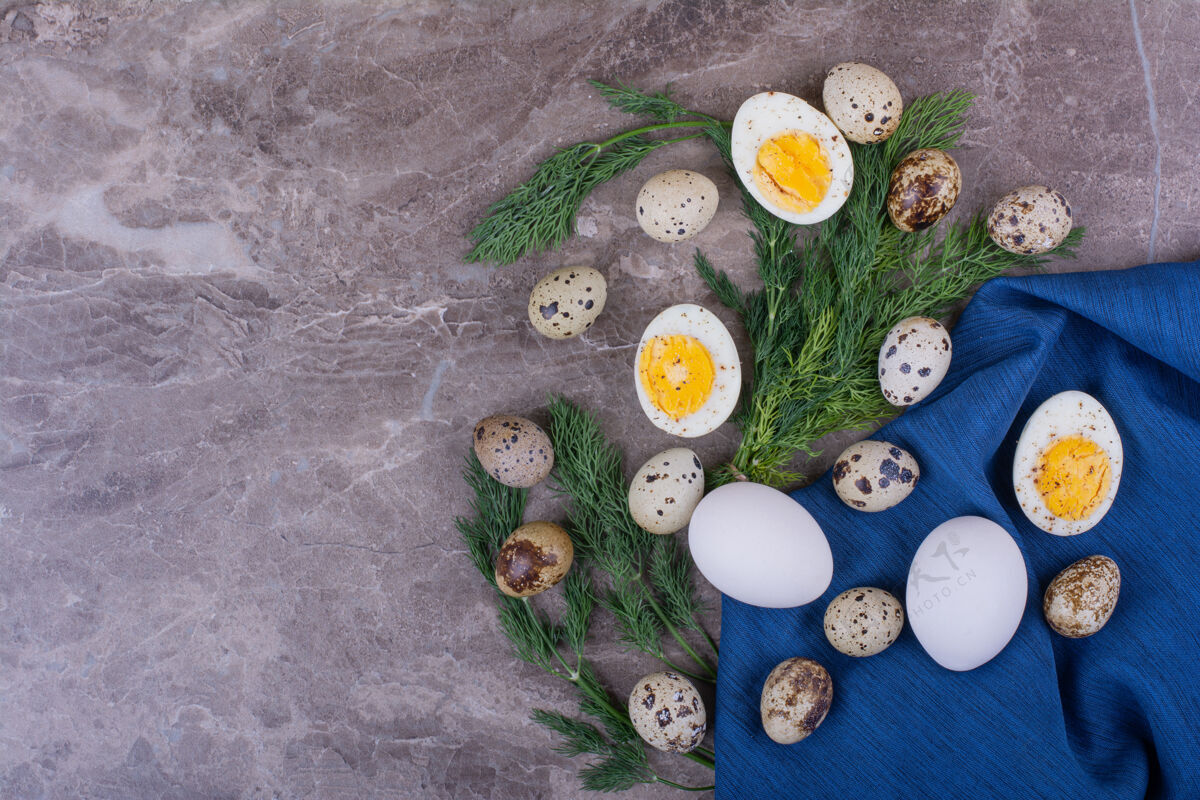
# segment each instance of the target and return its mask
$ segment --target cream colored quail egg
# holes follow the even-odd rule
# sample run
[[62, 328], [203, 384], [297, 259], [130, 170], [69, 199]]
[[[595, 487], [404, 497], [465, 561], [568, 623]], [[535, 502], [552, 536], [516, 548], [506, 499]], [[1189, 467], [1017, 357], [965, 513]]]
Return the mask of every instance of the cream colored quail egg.
[[548, 475], [554, 464], [554, 453], [548, 436], [539, 426], [525, 418], [509, 415], [495, 415], [480, 421], [475, 427], [473, 439], [474, 449], [482, 467], [495, 479], [508, 486], [519, 488], [527, 488], [540, 482]]
[[834, 488], [840, 499], [847, 505], [865, 512], [879, 512], [895, 506], [907, 497], [916, 486], [920, 476], [918, 464], [910, 453], [888, 442], [864, 439], [847, 447], [836, 461], [832, 473]]
[[700, 745], [706, 733], [706, 711], [703, 701], [694, 685], [684, 677], [669, 670], [648, 675], [637, 682], [630, 695], [628, 705], [630, 719], [636, 731], [646, 743], [661, 751], [681, 754], [689, 752]]
[[899, 124], [903, 108], [901, 95], [895, 83], [883, 72], [869, 65], [855, 62], [837, 64], [829, 71], [824, 84], [822, 97], [826, 113], [839, 129], [852, 141], [865, 144], [884, 141], [894, 133]]
[[1056, 248], [1065, 240], [1072, 227], [1072, 212], [1069, 204], [1062, 194], [1045, 186], [1033, 185], [1019, 188], [998, 201], [988, 218], [987, 225], [989, 235], [997, 245], [1011, 252], [1021, 254], [1040, 254]]
[[717, 187], [708, 177], [690, 170], [677, 169], [658, 174], [646, 182], [638, 194], [636, 208], [638, 221], [644, 232], [656, 240], [669, 243], [687, 240], [699, 234], [709, 223], [716, 212], [719, 200]]
[[936, 320], [926, 317], [910, 317], [899, 322], [889, 331], [880, 349], [877, 365], [881, 391], [890, 404], [897, 406], [909, 406], [922, 400], [936, 388], [948, 371], [952, 355], [951, 339], [948, 331]]
[[671, 534], [686, 526], [704, 491], [704, 471], [698, 456], [689, 448], [674, 448], [655, 455], [640, 468], [631, 481], [628, 497], [630, 512], [636, 523], [646, 531], [656, 534]]
[[588, 267], [564, 267], [549, 274], [538, 282], [531, 293], [528, 306], [528, 315], [531, 323], [538, 332], [551, 339], [564, 339], [576, 336], [589, 329], [604, 308], [607, 294], [607, 285], [604, 277], [598, 270]]
[[877, 654], [891, 645], [901, 633], [904, 622], [904, 614], [899, 601], [891, 593], [872, 587], [857, 587], [839, 594], [829, 605], [824, 616], [824, 631], [829, 642], [839, 652], [855, 657], [865, 657]]

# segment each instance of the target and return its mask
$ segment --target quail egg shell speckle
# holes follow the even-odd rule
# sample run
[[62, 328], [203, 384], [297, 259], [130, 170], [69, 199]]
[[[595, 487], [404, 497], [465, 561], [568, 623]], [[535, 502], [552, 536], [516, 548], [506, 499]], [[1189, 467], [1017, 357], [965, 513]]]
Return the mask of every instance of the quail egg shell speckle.
[[716, 212], [719, 200], [717, 186], [707, 177], [691, 170], [675, 169], [658, 174], [644, 184], [637, 197], [636, 211], [638, 221], [644, 232], [656, 240], [670, 243], [689, 239], [700, 233], [709, 223]]
[[1007, 195], [998, 202], [987, 219], [988, 234], [997, 245], [1011, 252], [1021, 254], [1039, 254], [1053, 249], [1064, 241], [1072, 228], [1072, 212], [1069, 204], [1062, 194], [1045, 186], [1033, 185], [1020, 188]]
[[[852, 157], [845, 137], [828, 117], [798, 97], [780, 92], [764, 92], [751, 97], [742, 104], [735, 117], [731, 134], [731, 154], [736, 174], [749, 193], [772, 214], [794, 224], [805, 225], [817, 223], [833, 215], [845, 202], [851, 190], [854, 174]], [[767, 143], [784, 141], [790, 137], [795, 141], [814, 142], [820, 147], [804, 152], [791, 152], [794, 157], [778, 160], [782, 170], [767, 170], [759, 160]], [[790, 209], [780, 204], [788, 198], [802, 202], [809, 210]], [[822, 193], [813, 186], [806, 186], [811, 180], [828, 185]]]
[[521, 526], [506, 539], [498, 553], [495, 574], [497, 586], [503, 593], [513, 597], [525, 597], [538, 594], [554, 586], [565, 576], [573, 561], [573, 545], [567, 532], [559, 525], [545, 521], [536, 521]]
[[565, 267], [552, 272], [537, 283], [531, 293], [528, 306], [528, 316], [533, 326], [539, 333], [552, 339], [564, 339], [576, 336], [589, 329], [604, 308], [607, 294], [606, 280], [598, 270], [588, 267]]
[[890, 646], [900, 634], [904, 623], [904, 615], [899, 601], [891, 594], [881, 589], [870, 587], [857, 587], [839, 594], [829, 605], [824, 616], [824, 631], [829, 642], [838, 651], [849, 656], [860, 657], [875, 655]]
[[1041, 529], [1058, 536], [1069, 536], [1085, 532], [1100, 522], [1111, 507], [1120, 484], [1123, 461], [1122, 441], [1112, 417], [1097, 399], [1081, 391], [1066, 391], [1050, 397], [1031, 414], [1019, 437], [1014, 457], [1013, 480], [1016, 497], [1027, 518]]
[[878, 361], [878, 375], [883, 396], [894, 406], [909, 406], [925, 398], [937, 387], [949, 369], [952, 353], [951, 339], [947, 329], [934, 319], [926, 317], [912, 317], [901, 321], [889, 331], [880, 350]]
[[653, 747], [664, 752], [687, 753], [701, 744], [706, 732], [706, 711], [703, 701], [693, 684], [682, 676], [670, 671], [664, 671], [644, 676], [635, 686], [629, 697], [628, 708], [631, 722], [641, 738]]
[[710, 433], [726, 421], [736, 406], [741, 386], [740, 362], [733, 339], [720, 319], [703, 307], [692, 304], [681, 304], [665, 309], [648, 324], [641, 338], [635, 357], [635, 383], [638, 400], [645, 414], [656, 427], [676, 436], [692, 438]]
[[910, 453], [888, 442], [872, 440], [864, 440], [851, 445], [836, 460], [832, 473], [834, 488], [840, 499], [849, 506], [865, 512], [879, 512], [895, 506], [907, 497], [916, 486], [920, 475], [918, 464]]
[[810, 735], [825, 719], [832, 703], [833, 683], [828, 671], [818, 662], [805, 658], [791, 658], [776, 666], [765, 681], [760, 702], [761, 719], [765, 732], [775, 742], [786, 745], [798, 742]]
[[631, 515], [639, 526], [652, 534], [672, 534], [687, 525], [695, 508], [702, 498], [704, 489], [704, 471], [698, 456], [689, 448], [674, 448], [655, 455], [640, 468], [631, 481], [628, 498]]
[[510, 415], [496, 415], [483, 419], [475, 426], [473, 438], [474, 450], [484, 470], [495, 479], [508, 486], [518, 488], [527, 488], [540, 482], [548, 475], [554, 464], [554, 453], [548, 436], [539, 426], [527, 419]]
[[960, 168], [950, 155], [939, 149], [920, 149], [909, 154], [899, 162], [890, 177], [887, 198], [887, 207], [890, 219], [900, 230], [910, 233], [928, 228], [947, 215], [956, 203], [962, 184]]
[[1118, 600], [1121, 581], [1120, 571], [1114, 560], [1102, 555], [1094, 555], [1075, 562], [1058, 574], [1049, 585], [1044, 596], [1043, 611], [1047, 622], [1054, 631], [1068, 638], [1083, 638], [1097, 633], [1110, 620]]
[[865, 144], [884, 141], [892, 135], [898, 127], [903, 108], [901, 95], [896, 85], [885, 73], [867, 64], [852, 62], [837, 64], [829, 71], [824, 84], [822, 99], [826, 113], [839, 129], [852, 141]]

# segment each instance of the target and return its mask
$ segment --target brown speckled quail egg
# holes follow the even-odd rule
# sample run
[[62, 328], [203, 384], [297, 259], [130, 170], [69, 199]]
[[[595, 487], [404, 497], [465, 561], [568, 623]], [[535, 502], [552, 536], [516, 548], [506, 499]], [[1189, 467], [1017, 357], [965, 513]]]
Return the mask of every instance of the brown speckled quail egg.
[[567, 573], [573, 561], [573, 545], [567, 532], [559, 525], [545, 521], [536, 521], [521, 526], [506, 539], [498, 553], [495, 572], [497, 587], [504, 593], [513, 597], [525, 597], [538, 594], [556, 585]]
[[883, 72], [869, 65], [855, 62], [846, 62], [834, 66], [827, 75], [823, 89], [823, 103], [827, 115], [850, 140], [859, 143], [881, 142], [890, 137], [898, 127], [903, 108], [901, 95], [895, 83]]
[[896, 324], [886, 335], [878, 357], [878, 375], [883, 396], [894, 406], [909, 406], [925, 398], [936, 388], [948, 371], [952, 355], [951, 339], [947, 329], [934, 319], [927, 317], [910, 317]]
[[849, 506], [865, 512], [878, 512], [893, 507], [909, 496], [919, 480], [920, 470], [914, 457], [906, 451], [888, 442], [872, 440], [864, 440], [851, 445], [845, 449], [836, 461], [832, 471], [834, 488], [840, 499]]
[[605, 277], [593, 267], [564, 267], [551, 273], [538, 282], [531, 293], [528, 306], [528, 316], [534, 328], [543, 335], [552, 339], [565, 339], [579, 335], [590, 327], [604, 308], [607, 292]]
[[690, 170], [675, 169], [658, 174], [644, 184], [637, 197], [636, 213], [639, 224], [648, 235], [659, 241], [671, 243], [689, 239], [700, 233], [708, 224], [716, 213], [719, 198], [717, 187], [708, 177]]
[[510, 487], [527, 488], [540, 482], [548, 475], [554, 464], [554, 453], [548, 436], [539, 426], [525, 418], [509, 415], [495, 415], [482, 420], [475, 426], [473, 438], [474, 449], [481, 465], [487, 473], [500, 482]]
[[904, 623], [904, 615], [899, 601], [891, 593], [872, 587], [857, 587], [839, 594], [829, 605], [824, 616], [824, 631], [829, 642], [838, 651], [851, 657], [865, 657], [875, 655], [890, 646], [900, 634]]
[[653, 747], [664, 752], [687, 753], [699, 746], [706, 734], [706, 711], [703, 701], [693, 684], [682, 676], [670, 671], [664, 671], [647, 675], [637, 682], [629, 697], [628, 708], [631, 722], [641, 738]]
[[832, 702], [833, 684], [830, 675], [822, 665], [810, 659], [797, 657], [786, 660], [775, 667], [769, 675], [763, 687], [760, 705], [762, 724], [767, 735], [775, 742], [786, 745], [798, 742], [810, 735], [826, 717]]
[[698, 456], [689, 448], [674, 448], [655, 455], [640, 468], [631, 481], [628, 497], [629, 508], [634, 521], [646, 531], [655, 534], [672, 534], [687, 525], [695, 508], [702, 498], [704, 489], [704, 471]]
[[888, 213], [894, 225], [902, 231], [910, 233], [928, 228], [948, 214], [956, 202], [962, 186], [961, 172], [955, 160], [941, 149], [920, 149], [909, 154], [900, 161], [890, 176], [887, 198]]
[[1040, 254], [1056, 248], [1065, 240], [1072, 227], [1072, 214], [1070, 206], [1062, 194], [1045, 186], [1032, 185], [1019, 188], [1002, 198], [995, 206], [988, 218], [987, 226], [989, 235], [997, 245], [1011, 252], [1021, 254]]
[[1057, 575], [1049, 585], [1044, 596], [1043, 611], [1048, 624], [1059, 634], [1071, 638], [1083, 638], [1097, 633], [1110, 620], [1118, 600], [1121, 581], [1120, 570], [1114, 561], [1106, 556], [1094, 555], [1073, 563]]

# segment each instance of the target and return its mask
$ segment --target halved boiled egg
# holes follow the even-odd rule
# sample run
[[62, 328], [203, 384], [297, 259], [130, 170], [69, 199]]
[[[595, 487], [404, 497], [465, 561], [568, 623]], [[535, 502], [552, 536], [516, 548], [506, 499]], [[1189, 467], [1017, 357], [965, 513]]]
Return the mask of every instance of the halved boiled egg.
[[735, 116], [731, 137], [731, 155], [737, 175], [752, 196], [771, 213], [793, 224], [806, 225], [822, 221], [836, 212], [848, 198], [853, 182], [853, 164], [850, 150], [843, 135], [829, 118], [798, 97], [780, 92], [765, 92], [753, 96], [744, 102]]
[[1047, 532], [1061, 536], [1075, 535], [1089, 530], [1103, 518], [1111, 506], [1120, 482], [1123, 460], [1122, 442], [1111, 415], [1094, 397], [1079, 391], [1066, 391], [1050, 397], [1032, 413], [1019, 438], [1014, 459], [1013, 476], [1015, 492], [1022, 509], [1031, 522]]
[[680, 304], [665, 309], [648, 324], [641, 338], [635, 359], [635, 381], [638, 398], [643, 411], [655, 426], [676, 436], [692, 438], [710, 433], [726, 421], [736, 406], [741, 386], [740, 362], [734, 341], [722, 322], [708, 310], [696, 304]]

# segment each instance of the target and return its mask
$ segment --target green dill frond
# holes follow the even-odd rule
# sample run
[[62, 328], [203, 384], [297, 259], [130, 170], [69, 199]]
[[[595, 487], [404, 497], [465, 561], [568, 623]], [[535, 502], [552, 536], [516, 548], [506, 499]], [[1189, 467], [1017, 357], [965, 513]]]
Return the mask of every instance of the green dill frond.
[[884, 142], [889, 173], [906, 154], [916, 149], [929, 148], [947, 150], [957, 146], [966, 126], [966, 116], [973, 106], [975, 95], [962, 89], [946, 92], [941, 92], [917, 98], [904, 109], [896, 132]]
[[655, 615], [642, 592], [632, 591], [626, 587], [620, 587], [600, 597], [600, 604], [614, 616], [617, 623], [619, 640], [625, 644], [627, 649], [636, 650], [652, 655], [661, 659], [664, 655], [661, 645], [663, 624]]
[[554, 448], [556, 461], [552, 476], [552, 488], [568, 501], [571, 520], [584, 549], [600, 568], [618, 581], [628, 579], [637, 574], [641, 556], [648, 550], [652, 537], [638, 526], [630, 514], [620, 451], [607, 439], [594, 416], [561, 397], [551, 399], [549, 407], [551, 421], [549, 433]]
[[520, 659], [550, 672], [557, 672], [553, 662], [557, 659], [557, 646], [560, 639], [559, 633], [552, 624], [528, 604], [527, 599], [502, 596], [499, 620], [502, 628], [510, 640], [515, 655]]
[[654, 586], [658, 591], [662, 604], [672, 623], [678, 626], [702, 631], [698, 621], [700, 613], [704, 610], [698, 598], [691, 574], [692, 561], [688, 552], [680, 547], [675, 536], [659, 536], [655, 542], [650, 561], [650, 573]]
[[473, 517], [456, 517], [455, 524], [466, 545], [473, 564], [491, 585], [495, 588], [495, 559], [504, 540], [522, 523], [527, 494], [526, 490], [508, 487], [491, 478], [485, 471], [473, 451], [468, 455], [462, 474], [473, 494], [471, 505]]
[[624, 791], [640, 783], [652, 783], [658, 779], [648, 766], [644, 747], [630, 743], [614, 745], [606, 758], [583, 768], [579, 774], [582, 787], [587, 791], [609, 792]]
[[563, 149], [542, 163], [531, 178], [501, 200], [488, 208], [483, 219], [469, 234], [474, 246], [463, 260], [470, 262], [512, 263], [524, 255], [558, 248], [574, 233], [576, 216], [582, 203], [595, 187], [638, 165], [645, 156], [671, 140], [649, 140], [637, 134], [606, 145], [584, 142]]
[[646, 93], [619, 82], [609, 85], [597, 80], [588, 80], [589, 84], [600, 92], [610, 105], [619, 110], [632, 115], [649, 117], [664, 122], [673, 122], [682, 117], [694, 116], [692, 112], [670, 99], [670, 84], [661, 92], [653, 94]]
[[568, 757], [591, 754], [605, 754], [611, 746], [600, 730], [591, 724], [565, 716], [561, 713], [535, 709], [531, 714], [531, 719], [538, 724], [550, 729], [559, 735], [562, 740], [560, 744], [552, 748], [555, 752]]
[[590, 627], [592, 613], [597, 601], [592, 589], [590, 576], [582, 563], [577, 563], [562, 582], [566, 608], [561, 621], [562, 632], [570, 649], [577, 654], [581, 653]]
[[614, 700], [603, 686], [590, 663], [585, 661], [581, 668], [575, 684], [581, 696], [580, 711], [598, 720], [603, 725], [608, 737], [617, 742], [625, 742], [640, 743], [640, 738], [630, 720], [625, 703], [620, 700]]
[[746, 309], [745, 299], [741, 290], [732, 281], [724, 271], [718, 273], [709, 260], [701, 251], [697, 250], [695, 254], [695, 265], [697, 272], [715, 294], [722, 304], [734, 311], [744, 314]]

